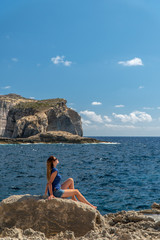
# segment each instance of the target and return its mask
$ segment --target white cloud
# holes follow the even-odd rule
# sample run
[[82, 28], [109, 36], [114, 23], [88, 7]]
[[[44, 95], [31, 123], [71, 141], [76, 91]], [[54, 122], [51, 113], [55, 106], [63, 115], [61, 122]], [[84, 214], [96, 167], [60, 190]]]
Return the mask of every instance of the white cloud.
[[134, 124], [134, 123], [139, 122], [151, 122], [152, 120], [152, 119], [151, 115], [147, 114], [148, 113], [137, 111], [135, 111], [133, 112], [128, 115], [124, 114], [123, 116], [123, 114], [119, 114], [113, 113], [113, 115], [114, 117], [119, 119], [123, 122], [126, 123], [126, 122], [130, 122]]
[[19, 59], [15, 58], [10, 59], [14, 62], [18, 62], [18, 60]]
[[73, 63], [70, 61], [64, 61], [64, 65], [67, 66], [69, 66]]
[[116, 108], [122, 108], [126, 106], [123, 105], [115, 105]]
[[105, 121], [108, 122], [112, 122], [112, 121], [108, 116], [104, 116]]
[[100, 102], [92, 102], [92, 105], [102, 105], [102, 103]]
[[91, 120], [95, 122], [102, 123], [103, 121], [101, 115], [97, 115], [95, 112], [86, 110], [84, 111], [82, 111], [79, 113], [87, 117]]
[[35, 97], [30, 97], [30, 99], [35, 99]]
[[154, 108], [150, 107], [143, 107], [144, 110], [154, 110]]
[[132, 125], [124, 125], [110, 124], [105, 124], [105, 127], [110, 128], [116, 129], [114, 128], [119, 129], [135, 129], [136, 127]]
[[51, 60], [53, 63], [53, 64], [57, 65], [61, 64], [65, 66], [69, 66], [73, 63], [71, 61], [65, 60], [64, 61], [65, 57], [66, 56], [55, 56], [57, 57], [52, 57]]
[[139, 86], [139, 89], [143, 89], [145, 87], [143, 86]]
[[4, 86], [6, 87], [2, 87], [2, 89], [10, 89], [12, 87], [10, 86]]
[[88, 120], [84, 120], [82, 117], [82, 123], [86, 126], [90, 125], [91, 123], [92, 122]]
[[119, 61], [118, 64], [120, 64], [124, 66], [143, 66], [143, 63], [141, 59], [140, 58], [136, 58], [135, 56], [135, 58], [130, 60], [124, 61]]
[[55, 64], [59, 64], [64, 62], [64, 56], [60, 56], [62, 57], [58, 56], [56, 57], [51, 58], [51, 61]]

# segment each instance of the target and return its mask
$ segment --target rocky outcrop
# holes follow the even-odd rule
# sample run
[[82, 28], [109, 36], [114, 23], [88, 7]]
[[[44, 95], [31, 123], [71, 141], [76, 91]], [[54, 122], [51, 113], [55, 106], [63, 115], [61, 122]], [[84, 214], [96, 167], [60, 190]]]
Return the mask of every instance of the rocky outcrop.
[[12, 104], [7, 102], [8, 101], [0, 101], [0, 136], [3, 136], [4, 134], [6, 124], [7, 118], [8, 113], [10, 108], [11, 108]]
[[[27, 138], [12, 138], [0, 137], [0, 144], [19, 144], [24, 143], [22, 144], [29, 143], [73, 143], [78, 144], [91, 143], [105, 143], [93, 138], [83, 137], [78, 136], [80, 135], [74, 135], [68, 132], [62, 131], [48, 131], [48, 132], [36, 134]], [[106, 143], [110, 143], [108, 142], [104, 142]]]
[[40, 240], [61, 240], [65, 239], [80, 240], [91, 240], [95, 239], [110, 240], [160, 240], [160, 204], [153, 204], [151, 209], [144, 210], [139, 212], [131, 211], [127, 212], [123, 211], [116, 213], [103, 216], [96, 210], [85, 204], [66, 199], [60, 199], [56, 198], [49, 201], [45, 197], [39, 196], [24, 195], [20, 196], [12, 196], [4, 200], [0, 204], [0, 240], [18, 239], [29, 240], [35, 239]]
[[40, 133], [44, 133], [50, 131], [65, 131], [77, 135], [82, 136], [83, 134], [81, 119], [80, 115], [76, 112], [74, 110], [70, 109], [66, 106], [66, 100], [62, 99], [58, 99], [40, 100], [42, 101], [27, 99], [22, 97], [18, 95], [12, 94], [8, 94], [10, 95], [0, 96], [0, 124], [1, 122], [0, 136], [10, 138], [26, 138]]
[[55, 198], [55, 199], [49, 201], [42, 197], [38, 196], [22, 195], [24, 196], [12, 196], [2, 201], [0, 205], [0, 232], [4, 237], [4, 232], [6, 228], [18, 228], [24, 231], [31, 228], [35, 231], [38, 231], [44, 233], [46, 237], [52, 237], [61, 232], [69, 231], [73, 231], [75, 236], [79, 237], [84, 235], [91, 230], [95, 230], [97, 226], [103, 225], [103, 218], [100, 213], [89, 206], [85, 204], [73, 201], [74, 200], [67, 200]]
[[78, 135], [74, 135], [70, 133], [63, 131], [49, 131], [49, 132], [37, 134], [37, 135], [29, 137], [28, 140], [28, 141], [32, 141], [36, 143], [40, 142], [43, 143], [100, 143], [102, 142], [93, 138], [81, 137]]
[[[14, 105], [19, 104], [21, 102], [25, 102], [26, 100], [25, 98], [24, 98], [19, 95], [13, 94], [9, 94], [7, 95], [0, 95], [0, 136], [3, 136], [4, 134], [7, 122], [7, 119], [8, 113], [13, 106], [14, 108]], [[32, 102], [33, 101], [28, 99], [27, 101], [28, 101]]]

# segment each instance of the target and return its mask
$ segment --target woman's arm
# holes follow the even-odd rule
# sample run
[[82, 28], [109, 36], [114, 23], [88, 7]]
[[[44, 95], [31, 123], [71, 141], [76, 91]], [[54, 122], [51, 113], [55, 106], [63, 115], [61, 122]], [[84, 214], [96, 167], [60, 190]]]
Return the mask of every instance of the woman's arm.
[[53, 195], [52, 183], [54, 180], [57, 174], [57, 171], [56, 171], [52, 173], [50, 178], [49, 183], [48, 181], [46, 188], [47, 186], [47, 190], [49, 187], [49, 191], [50, 195], [48, 199], [55, 198]]

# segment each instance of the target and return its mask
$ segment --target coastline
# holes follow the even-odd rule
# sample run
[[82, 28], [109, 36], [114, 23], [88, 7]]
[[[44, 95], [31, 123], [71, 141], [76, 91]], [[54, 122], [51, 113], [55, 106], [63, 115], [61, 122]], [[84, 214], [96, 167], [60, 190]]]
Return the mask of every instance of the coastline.
[[90, 240], [94, 239], [117, 240], [150, 240], [148, 239], [156, 240], [160, 239], [160, 204], [154, 203], [151, 207], [151, 209], [140, 211], [123, 211], [115, 213], [110, 213], [103, 216], [96, 210], [86, 204], [80, 202], [76, 202], [70, 199], [66, 199], [56, 198], [49, 201], [46, 196], [34, 195], [27, 194], [25, 195], [13, 195], [0, 202], [0, 220], [1, 224], [0, 231], [0, 239], [7, 240], [9, 238], [17, 240], [17, 239], [38, 240], [60, 240], [64, 239], [77, 240]]
[[83, 137], [66, 132], [62, 131], [49, 131], [45, 133], [41, 133], [27, 138], [14, 138], [0, 137], [0, 144], [34, 144], [41, 143], [45, 144], [58, 143], [65, 143], [76, 144], [95, 143], [93, 144], [100, 143], [110, 143], [98, 140], [94, 138], [87, 137]]

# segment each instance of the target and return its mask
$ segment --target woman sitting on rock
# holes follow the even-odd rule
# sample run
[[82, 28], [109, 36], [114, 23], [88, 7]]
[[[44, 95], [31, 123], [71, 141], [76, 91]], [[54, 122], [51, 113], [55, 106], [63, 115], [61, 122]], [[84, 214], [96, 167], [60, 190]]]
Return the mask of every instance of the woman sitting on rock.
[[[57, 168], [56, 167], [59, 162], [59, 161], [56, 157], [52, 156], [50, 156], [47, 161], [47, 178], [48, 182], [46, 186], [45, 194], [47, 195], [47, 191], [49, 194], [48, 200], [49, 198], [49, 200], [56, 197], [63, 198], [72, 197], [72, 201], [73, 200], [77, 201], [78, 198], [79, 201], [87, 204], [95, 209], [98, 208], [89, 203], [81, 193], [76, 189], [74, 189], [74, 180], [71, 178], [67, 179], [64, 183], [60, 184], [61, 176], [59, 173]], [[77, 197], [77, 199], [75, 198]]]

